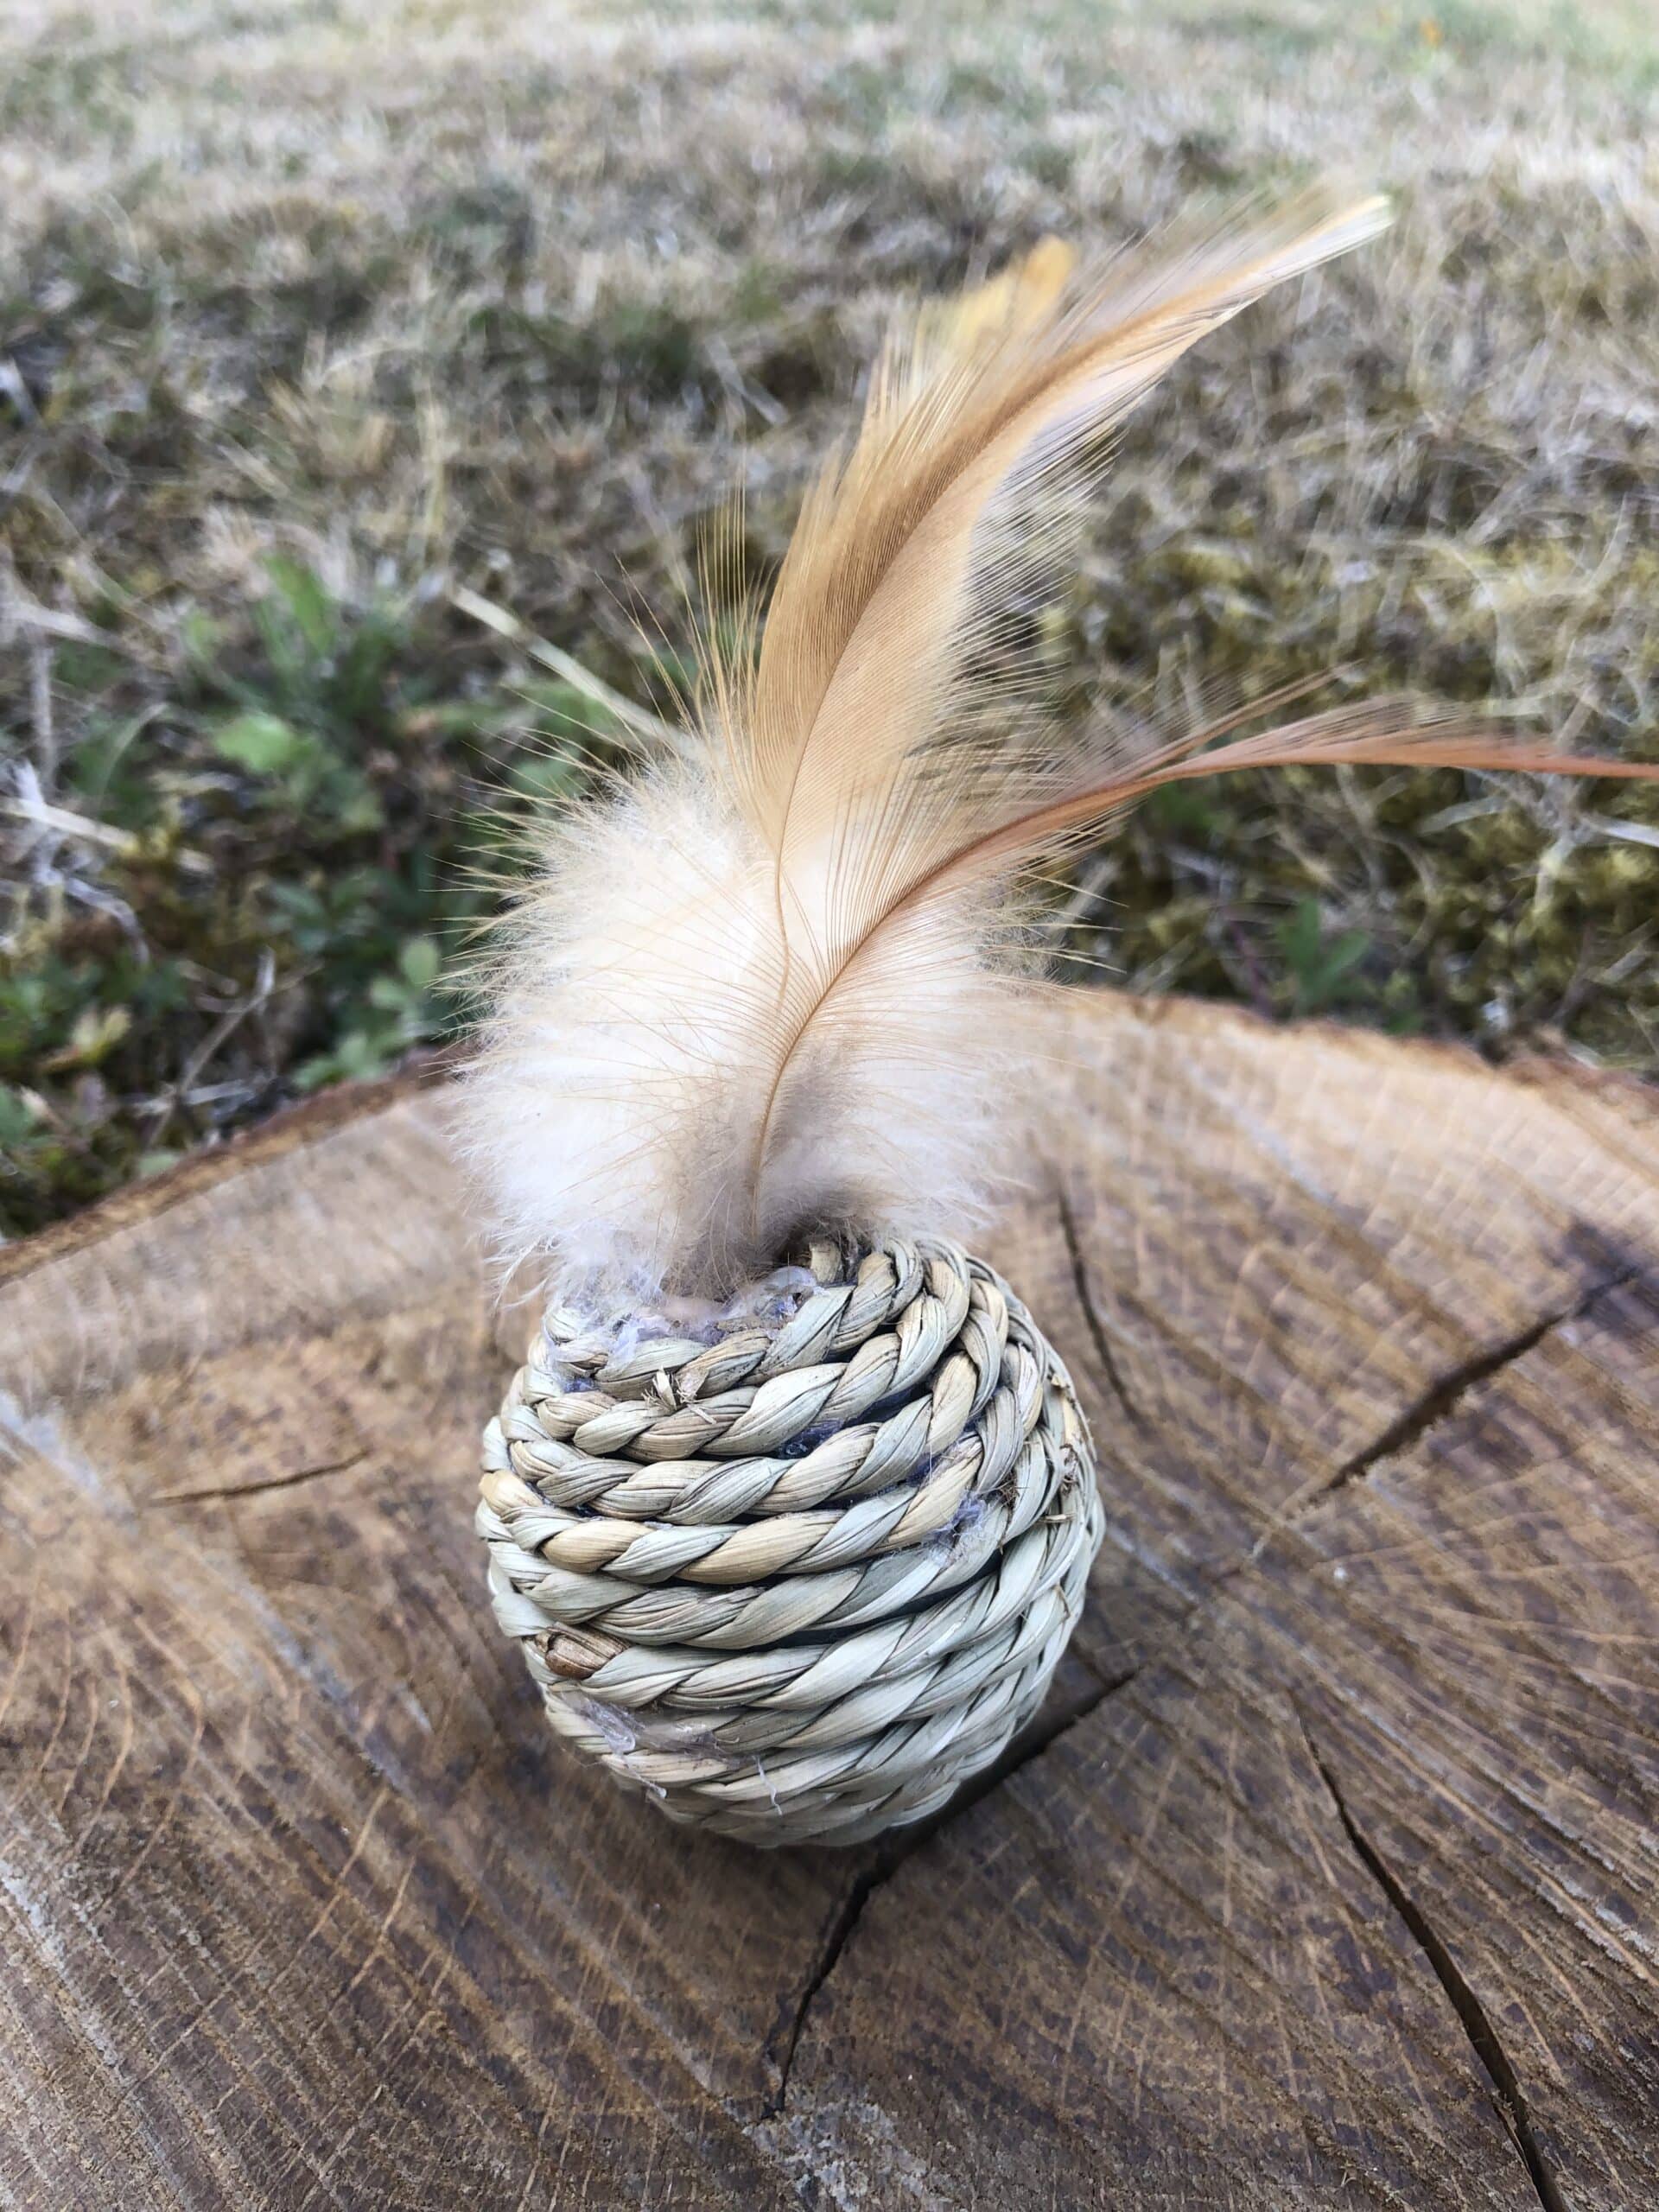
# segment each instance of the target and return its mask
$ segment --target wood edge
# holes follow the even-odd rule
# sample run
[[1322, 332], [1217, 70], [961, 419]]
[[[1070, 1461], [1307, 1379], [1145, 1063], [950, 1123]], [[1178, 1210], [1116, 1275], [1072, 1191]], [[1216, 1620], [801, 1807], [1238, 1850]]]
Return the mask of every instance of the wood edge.
[[[339, 1086], [292, 1106], [214, 1146], [197, 1151], [153, 1179], [126, 1186], [63, 1221], [0, 1249], [0, 1287], [132, 1225], [144, 1223], [249, 1166], [264, 1163], [443, 1081], [457, 1063], [453, 1049], [421, 1053], [388, 1077]], [[1147, 1027], [1193, 1025], [1268, 1036], [1306, 1038], [1376, 1058], [1411, 1058], [1540, 1089], [1601, 1099], [1659, 1120], [1659, 1087], [1628, 1071], [1593, 1068], [1569, 1059], [1533, 1053], [1497, 1064], [1459, 1040], [1393, 1036], [1323, 1016], [1282, 1022], [1234, 1002], [1176, 993], [1151, 998], [1103, 986], [1076, 990], [1069, 1002], [1073, 1014], [1090, 1022], [1125, 1013]]]
[[372, 1116], [441, 1082], [454, 1063], [448, 1055], [425, 1052], [387, 1077], [334, 1086], [313, 1097], [281, 1108], [271, 1116], [217, 1143], [194, 1151], [158, 1175], [124, 1186], [74, 1215], [0, 1248], [0, 1288], [18, 1281], [43, 1266], [78, 1253], [122, 1230], [152, 1221], [181, 1201], [213, 1188], [246, 1168], [264, 1164], [356, 1122]]
[[1440, 1063], [1450, 1071], [1480, 1074], [1530, 1087], [1600, 1097], [1659, 1116], [1659, 1084], [1629, 1070], [1598, 1067], [1562, 1055], [1529, 1051], [1506, 1059], [1490, 1058], [1472, 1046], [1456, 1039], [1397, 1035], [1324, 1014], [1281, 1020], [1235, 1001], [1176, 992], [1147, 998], [1104, 986], [1081, 988], [1075, 994], [1080, 1005], [1090, 1000], [1109, 1001], [1130, 1010], [1148, 1027], [1176, 1024], [1198, 1014], [1207, 1027], [1230, 1027], [1261, 1036], [1289, 1036], [1325, 1041], [1365, 1056]]

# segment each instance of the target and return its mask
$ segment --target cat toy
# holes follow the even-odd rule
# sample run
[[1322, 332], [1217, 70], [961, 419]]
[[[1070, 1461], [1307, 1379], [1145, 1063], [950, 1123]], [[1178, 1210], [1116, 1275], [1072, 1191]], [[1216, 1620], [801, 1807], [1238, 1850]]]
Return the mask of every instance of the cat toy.
[[[537, 874], [504, 925], [487, 977], [491, 1013], [461, 1093], [462, 1130], [503, 1254], [542, 1262], [550, 1301], [485, 1445], [479, 1525], [499, 1626], [518, 1642], [556, 1731], [675, 1819], [760, 1844], [855, 1841], [936, 1810], [1034, 1714], [1078, 1616], [1103, 1527], [1090, 1435], [1066, 1370], [1012, 1287], [960, 1243], [1027, 1174], [1044, 1080], [1043, 1005], [1020, 887], [1147, 791], [1223, 770], [1346, 762], [1656, 776], [1656, 768], [1553, 753], [1522, 733], [1386, 701], [1343, 706], [1239, 735], [1270, 701], [1181, 732], [1105, 713], [1068, 725], [1046, 713], [1032, 641], [1071, 559], [1114, 430], [1185, 351], [1264, 292], [1376, 235], [1385, 205], [1314, 197], [1261, 208], [1085, 272], [1054, 242], [966, 299], [922, 305], [897, 323], [873, 370], [861, 431], [808, 493], [766, 613], [709, 627], [683, 742], [547, 827]], [[728, 527], [706, 555], [707, 597], [729, 601], [736, 532]]]

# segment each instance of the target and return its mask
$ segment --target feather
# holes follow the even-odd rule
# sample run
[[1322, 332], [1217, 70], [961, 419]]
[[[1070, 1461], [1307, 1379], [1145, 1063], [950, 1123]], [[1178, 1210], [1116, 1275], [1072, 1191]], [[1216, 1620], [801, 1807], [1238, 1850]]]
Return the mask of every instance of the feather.
[[[1524, 733], [1382, 700], [1237, 735], [1280, 697], [1179, 733], [1103, 715], [1069, 733], [1043, 717], [1020, 639], [1026, 608], [1063, 569], [1112, 431], [1182, 353], [1268, 289], [1376, 234], [1384, 207], [1313, 197], [1237, 215], [1081, 277], [1056, 241], [963, 300], [925, 306], [896, 326], [874, 368], [861, 434], [808, 492], [761, 630], [751, 616], [735, 648], [708, 647], [690, 745], [545, 830], [537, 878], [508, 918], [487, 975], [491, 1014], [462, 1090], [461, 1139], [485, 1188], [503, 1258], [548, 1255], [569, 1294], [619, 1309], [677, 1298], [721, 1300], [773, 1266], [803, 1230], [967, 1230], [1017, 1166], [1039, 1001], [1020, 918], [1020, 878], [1163, 784], [1224, 770], [1350, 762], [1659, 777], [1654, 766], [1557, 753]], [[734, 530], [708, 549], [709, 569], [734, 564]]]

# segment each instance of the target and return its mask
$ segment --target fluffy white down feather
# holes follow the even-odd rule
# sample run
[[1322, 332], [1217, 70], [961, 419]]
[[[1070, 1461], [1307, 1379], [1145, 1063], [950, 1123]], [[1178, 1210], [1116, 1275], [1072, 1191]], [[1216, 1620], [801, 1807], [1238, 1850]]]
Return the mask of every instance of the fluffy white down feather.
[[971, 1230], [1005, 1177], [1022, 1074], [1025, 989], [1006, 964], [1002, 931], [965, 898], [894, 925], [872, 943], [790, 1065], [763, 1147], [760, 1130], [780, 1058], [781, 963], [771, 857], [714, 779], [692, 766], [674, 764], [549, 826], [539, 880], [510, 918], [488, 981], [494, 1011], [458, 1096], [459, 1143], [479, 1182], [495, 1255], [503, 1265], [548, 1253], [569, 1295], [620, 1305], [676, 1294], [721, 1299], [779, 1262], [803, 1229]]

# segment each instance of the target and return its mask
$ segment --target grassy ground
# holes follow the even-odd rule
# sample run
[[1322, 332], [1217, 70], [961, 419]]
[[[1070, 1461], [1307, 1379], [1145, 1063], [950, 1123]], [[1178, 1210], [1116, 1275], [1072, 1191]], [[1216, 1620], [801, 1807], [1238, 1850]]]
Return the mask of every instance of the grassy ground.
[[[844, 423], [886, 302], [904, 288], [953, 283], [1052, 229], [1094, 245], [1128, 236], [1191, 197], [1334, 165], [1397, 192], [1403, 219], [1391, 240], [1210, 341], [1129, 433], [1085, 577], [1058, 620], [1057, 682], [1080, 700], [1101, 671], [1150, 670], [1172, 702], [1206, 671], [1267, 684], [1333, 663], [1442, 698], [1520, 701], [1586, 747], [1659, 749], [1659, 48], [1637, 7], [1374, 9], [1318, 0], [1243, 6], [874, 5], [575, 10], [480, 0], [134, 0], [0, 10], [0, 1228], [24, 1231], [316, 1084], [383, 1068], [454, 1020], [447, 964], [516, 813], [570, 786], [559, 732], [613, 727], [605, 694], [659, 704], [685, 628], [680, 591], [698, 519], [741, 473], [757, 561], [776, 558], [806, 467]], [[1187, 788], [1080, 873], [1077, 944], [1139, 988], [1181, 988], [1659, 1071], [1659, 807], [1649, 794], [1375, 773]]]

